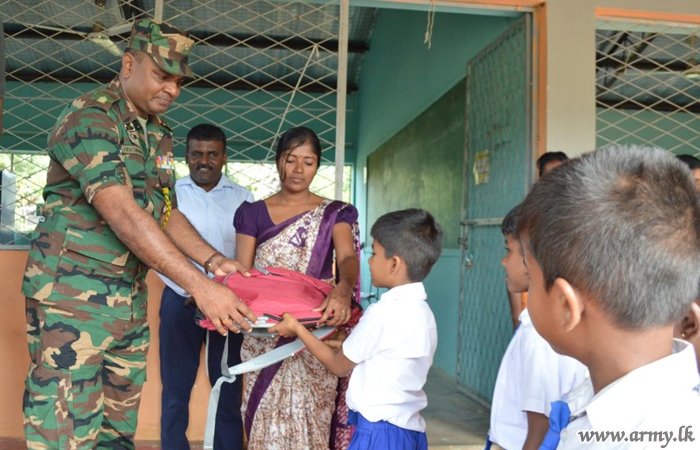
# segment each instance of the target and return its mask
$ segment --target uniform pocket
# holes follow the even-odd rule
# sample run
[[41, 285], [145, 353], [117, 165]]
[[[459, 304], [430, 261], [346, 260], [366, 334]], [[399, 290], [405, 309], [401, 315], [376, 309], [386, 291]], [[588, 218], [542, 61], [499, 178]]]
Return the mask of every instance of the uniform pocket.
[[74, 426], [73, 415], [69, 409], [69, 404], [72, 394], [72, 382], [70, 372], [66, 370], [50, 368], [44, 365], [32, 366], [27, 378], [24, 399], [24, 425], [29, 448], [46, 448], [47, 443], [55, 445], [62, 441], [72, 441], [74, 437]]
[[67, 228], [63, 248], [60, 256], [54, 289], [57, 293], [79, 299], [83, 296], [108, 295], [120, 292], [129, 295], [139, 267], [138, 261], [109, 228], [103, 228], [101, 232], [71, 228]]

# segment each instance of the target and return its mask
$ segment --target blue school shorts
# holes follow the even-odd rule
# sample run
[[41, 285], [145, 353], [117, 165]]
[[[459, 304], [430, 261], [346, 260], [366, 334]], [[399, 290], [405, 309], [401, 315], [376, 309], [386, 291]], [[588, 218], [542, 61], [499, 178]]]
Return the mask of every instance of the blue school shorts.
[[348, 450], [428, 450], [427, 439], [425, 433], [402, 428], [385, 421], [371, 422], [364, 418], [360, 413], [350, 410], [348, 416], [348, 423], [354, 425], [355, 427]]

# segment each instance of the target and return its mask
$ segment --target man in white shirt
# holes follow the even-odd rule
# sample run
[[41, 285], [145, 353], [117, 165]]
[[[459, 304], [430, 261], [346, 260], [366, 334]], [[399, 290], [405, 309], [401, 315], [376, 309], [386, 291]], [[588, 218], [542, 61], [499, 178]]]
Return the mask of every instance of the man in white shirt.
[[[166, 277], [159, 274], [166, 285], [162, 295], [160, 314], [160, 350], [162, 390], [161, 445], [169, 450], [189, 450], [189, 444], [185, 433], [188, 427], [190, 394], [198, 371], [202, 344], [207, 342], [207, 359], [209, 380], [213, 384], [221, 375], [221, 363], [226, 338], [215, 332], [208, 332], [195, 324], [194, 317], [196, 310], [195, 304], [184, 306], [190, 295]], [[205, 240], [218, 251], [230, 258], [235, 257], [235, 243], [236, 231], [233, 224], [233, 217], [240, 204], [245, 201], [254, 202], [251, 192], [222, 175], [222, 170], [227, 160], [225, 135], [220, 128], [209, 124], [199, 124], [190, 130], [187, 136], [185, 157], [191, 174], [177, 181], [175, 187], [179, 211], [183, 213]], [[242, 422], [240, 413], [241, 391], [240, 379], [230, 384], [226, 383], [222, 389], [221, 402], [217, 412], [215, 446], [219, 450], [242, 450], [243, 439]], [[229, 333], [228, 362], [232, 365], [239, 363], [242, 335]], [[204, 273], [204, 268], [197, 265]]]

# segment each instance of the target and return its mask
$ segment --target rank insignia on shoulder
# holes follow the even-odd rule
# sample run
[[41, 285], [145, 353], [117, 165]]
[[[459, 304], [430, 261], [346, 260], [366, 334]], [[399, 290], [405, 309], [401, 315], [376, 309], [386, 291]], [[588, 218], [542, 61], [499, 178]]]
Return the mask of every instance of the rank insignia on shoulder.
[[174, 162], [174, 158], [171, 156], [161, 155], [156, 157], [156, 167], [159, 169], [169, 170], [173, 170], [175, 169]]

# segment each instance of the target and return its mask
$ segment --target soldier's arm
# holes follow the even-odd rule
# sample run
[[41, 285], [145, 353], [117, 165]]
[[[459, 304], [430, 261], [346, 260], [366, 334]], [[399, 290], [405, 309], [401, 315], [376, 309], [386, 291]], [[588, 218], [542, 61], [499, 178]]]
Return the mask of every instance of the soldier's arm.
[[178, 210], [174, 208], [165, 228], [165, 232], [175, 244], [181, 252], [202, 266], [211, 258], [211, 271], [217, 275], [225, 275], [230, 272], [245, 272], [246, 268], [241, 264], [236, 261], [229, 259], [215, 249], [204, 240], [196, 229], [191, 224], [187, 218]]
[[[210, 280], [191, 264], [160, 228], [157, 222], [135, 202], [131, 187], [115, 185], [98, 190], [91, 202], [117, 236], [139, 259], [150, 267], [165, 275], [191, 294], [202, 311], [213, 323], [221, 334], [226, 334], [227, 328], [238, 333], [238, 329], [229, 317], [248, 331], [251, 326], [244, 320], [243, 315], [254, 321], [256, 317], [246, 305], [242, 302], [227, 288]], [[204, 246], [197, 250], [197, 257], [204, 252]], [[178, 218], [174, 227], [171, 231], [178, 228]], [[207, 245], [197, 233], [199, 239]]]

